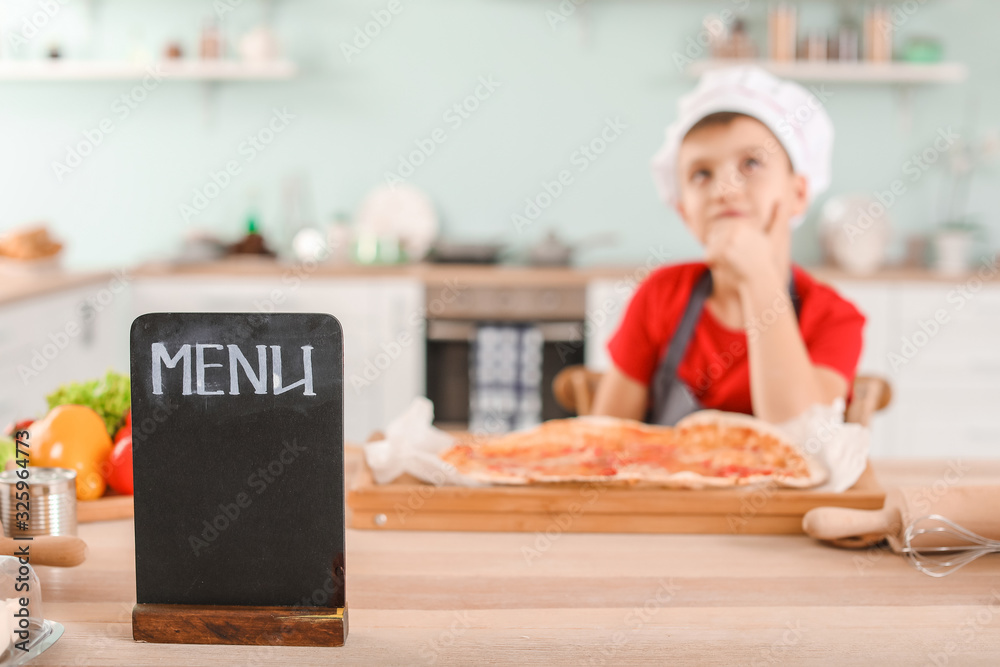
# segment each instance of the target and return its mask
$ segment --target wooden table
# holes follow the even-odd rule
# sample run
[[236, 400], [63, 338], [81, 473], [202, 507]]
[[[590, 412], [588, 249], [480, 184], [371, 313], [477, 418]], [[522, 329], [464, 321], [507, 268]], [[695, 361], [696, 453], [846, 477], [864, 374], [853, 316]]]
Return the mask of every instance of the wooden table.
[[[66, 635], [32, 665], [212, 665], [291, 665], [572, 664], [826, 665], [849, 664], [910, 665], [1000, 665], [1000, 556], [988, 556], [945, 579], [929, 578], [889, 551], [851, 552], [824, 547], [802, 536], [775, 536], [465, 533], [348, 531], [348, 593], [351, 632], [344, 648], [239, 647], [137, 644], [131, 640], [130, 614], [135, 598], [134, 555], [131, 520], [81, 525], [80, 534], [91, 546], [88, 562], [74, 569], [38, 568], [46, 598], [46, 616], [65, 624]], [[874, 464], [883, 485], [944, 483], [948, 462], [885, 461]], [[1000, 462], [957, 462], [961, 483], [1000, 483]]]

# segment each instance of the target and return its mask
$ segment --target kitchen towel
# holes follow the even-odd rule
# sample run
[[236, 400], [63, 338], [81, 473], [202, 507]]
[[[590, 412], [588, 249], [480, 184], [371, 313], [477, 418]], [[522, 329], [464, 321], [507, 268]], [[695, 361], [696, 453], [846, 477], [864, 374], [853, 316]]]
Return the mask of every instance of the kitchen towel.
[[870, 447], [870, 429], [859, 424], [844, 423], [845, 402], [843, 398], [837, 398], [829, 405], [816, 404], [794, 419], [776, 426], [786, 434], [792, 444], [798, 447], [807, 455], [820, 461], [830, 473], [825, 483], [811, 491], [841, 493], [854, 485], [867, 467]]
[[366, 461], [377, 484], [386, 484], [406, 473], [426, 482], [436, 485], [481, 486], [482, 484], [456, 471], [454, 466], [442, 460], [439, 455], [453, 445], [455, 440], [450, 434], [433, 427], [433, 403], [425, 397], [415, 397], [404, 413], [392, 420], [387, 426], [384, 439], [366, 443], [363, 447]]
[[502, 433], [541, 424], [543, 335], [536, 326], [528, 324], [483, 324], [478, 327], [470, 353], [470, 430], [474, 433]]

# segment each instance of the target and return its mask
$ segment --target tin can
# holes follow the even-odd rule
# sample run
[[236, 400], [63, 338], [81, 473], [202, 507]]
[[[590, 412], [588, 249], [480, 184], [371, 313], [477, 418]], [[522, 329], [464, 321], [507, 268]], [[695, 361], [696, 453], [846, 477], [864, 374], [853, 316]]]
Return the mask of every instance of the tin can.
[[[77, 535], [76, 494], [76, 471], [62, 468], [28, 467], [28, 478], [23, 480], [17, 476], [18, 470], [0, 471], [0, 517], [6, 537], [53, 535]], [[28, 483], [27, 498], [17, 487], [19, 480]]]

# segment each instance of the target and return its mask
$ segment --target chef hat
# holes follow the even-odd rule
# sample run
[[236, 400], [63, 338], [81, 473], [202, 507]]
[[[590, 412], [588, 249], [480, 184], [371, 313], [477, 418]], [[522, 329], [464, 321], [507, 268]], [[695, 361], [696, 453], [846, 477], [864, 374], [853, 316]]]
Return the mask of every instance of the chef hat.
[[[797, 83], [779, 79], [757, 66], [739, 65], [710, 71], [702, 76], [695, 90], [679, 99], [679, 117], [667, 128], [665, 142], [652, 161], [654, 180], [661, 197], [668, 205], [675, 206], [678, 200], [677, 157], [683, 138], [696, 123], [708, 115], [719, 112], [737, 112], [753, 117], [769, 128], [787, 152], [794, 171], [808, 178], [808, 197], [810, 202], [829, 187], [834, 130], [831, 120], [817, 97]], [[805, 216], [798, 216], [792, 220], [792, 227], [797, 227]]]

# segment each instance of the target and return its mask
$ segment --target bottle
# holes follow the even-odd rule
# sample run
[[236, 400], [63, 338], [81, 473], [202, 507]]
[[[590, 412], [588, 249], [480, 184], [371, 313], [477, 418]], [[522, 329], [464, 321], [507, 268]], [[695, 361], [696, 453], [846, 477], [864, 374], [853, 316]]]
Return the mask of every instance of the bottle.
[[883, 4], [877, 4], [866, 11], [864, 28], [865, 36], [865, 55], [867, 61], [882, 63], [892, 61], [892, 42], [894, 27], [889, 10]]
[[860, 56], [859, 51], [859, 31], [855, 22], [849, 19], [843, 21], [831, 41], [830, 57], [841, 62], [857, 62]]
[[746, 28], [746, 23], [744, 19], [740, 18], [735, 21], [732, 32], [731, 41], [731, 56], [738, 59], [752, 59], [756, 57], [756, 47], [750, 38]]
[[827, 60], [828, 54], [828, 40], [825, 31], [821, 29], [814, 29], [809, 32], [805, 38], [801, 57], [809, 61], [823, 61]]
[[769, 56], [771, 60], [785, 62], [794, 60], [796, 55], [797, 14], [795, 7], [783, 2], [769, 8], [768, 24]]
[[349, 214], [345, 211], [339, 211], [333, 216], [333, 220], [327, 231], [327, 245], [329, 249], [328, 261], [335, 264], [347, 264], [351, 258], [351, 247], [354, 237], [354, 233], [351, 226]]
[[199, 54], [202, 59], [217, 59], [222, 57], [222, 40], [220, 31], [217, 23], [213, 20], [209, 19], [204, 23], [200, 39]]

